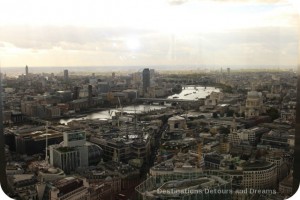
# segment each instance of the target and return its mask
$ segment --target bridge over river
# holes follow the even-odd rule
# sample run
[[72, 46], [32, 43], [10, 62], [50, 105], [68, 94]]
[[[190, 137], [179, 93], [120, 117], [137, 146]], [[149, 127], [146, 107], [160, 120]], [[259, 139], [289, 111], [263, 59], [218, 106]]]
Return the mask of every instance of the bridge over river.
[[175, 103], [179, 103], [183, 102], [187, 103], [191, 102], [191, 103], [195, 102], [199, 102], [204, 101], [204, 98], [198, 99], [182, 99], [172, 98], [174, 99], [166, 98], [138, 98], [137, 101], [146, 102], [158, 102]]
[[176, 106], [177, 105], [182, 107], [183, 108], [199, 108], [199, 106], [203, 105], [205, 100], [204, 98], [196, 99], [190, 99], [168, 98], [138, 98], [137, 101], [149, 104], [158, 103], [162, 105], [164, 105], [168, 103], [171, 103], [172, 106]]

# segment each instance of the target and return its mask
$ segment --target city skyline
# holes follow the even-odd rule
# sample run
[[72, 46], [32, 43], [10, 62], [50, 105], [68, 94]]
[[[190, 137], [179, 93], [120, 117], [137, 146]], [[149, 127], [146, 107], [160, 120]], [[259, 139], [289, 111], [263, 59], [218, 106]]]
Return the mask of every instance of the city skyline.
[[298, 64], [298, 17], [297, 10], [294, 5], [298, 5], [298, 1], [274, 0], [234, 1], [195, 1], [180, 0], [158, 1], [112, 1], [108, 2], [100, 1], [63, 1], [51, 1], [51, 4], [32, 0], [25, 2], [18, 2], [18, 8], [14, 1], [1, 2], [0, 27], [0, 58], [2, 67], [45, 66], [143, 66], [163, 65], [165, 66], [184, 65], [263, 65], [294, 66]]

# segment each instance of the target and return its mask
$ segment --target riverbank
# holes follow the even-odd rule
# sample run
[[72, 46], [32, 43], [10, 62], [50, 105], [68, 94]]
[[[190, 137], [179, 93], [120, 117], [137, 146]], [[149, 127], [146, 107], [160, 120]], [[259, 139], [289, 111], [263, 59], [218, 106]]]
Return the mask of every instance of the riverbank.
[[[178, 96], [179, 99], [185, 99], [196, 100], [200, 98], [204, 98], [212, 92], [215, 91], [220, 91], [220, 89], [219, 88], [211, 87], [200, 86], [198, 85], [194, 86], [186, 85], [179, 94], [174, 94], [167, 97], [168, 98], [173, 98], [174, 95]], [[78, 113], [79, 115], [83, 114], [87, 114], [87, 116], [80, 118], [67, 118], [61, 119], [60, 118], [59, 123], [65, 124], [73, 120], [84, 119], [111, 119], [115, 114], [115, 112], [121, 111], [114, 106], [112, 106], [103, 108], [103, 107], [100, 108], [90, 109], [86, 111]], [[134, 103], [126, 104], [122, 105], [122, 109], [124, 113], [133, 114], [150, 113], [154, 113], [155, 111], [168, 108], [171, 105], [157, 105], [139, 104], [136, 102], [132, 102]], [[190, 95], [185, 95], [188, 94]]]

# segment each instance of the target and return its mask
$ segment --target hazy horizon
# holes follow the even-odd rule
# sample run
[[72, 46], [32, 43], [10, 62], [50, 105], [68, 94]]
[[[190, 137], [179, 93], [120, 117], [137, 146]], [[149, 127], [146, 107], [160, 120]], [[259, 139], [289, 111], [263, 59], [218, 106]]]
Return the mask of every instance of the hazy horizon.
[[[32, 67], [28, 66], [29, 68], [29, 73], [50, 73], [63, 74], [63, 70], [68, 69], [70, 75], [79, 73], [102, 73], [107, 74], [105, 73], [115, 72], [123, 74], [124, 73], [128, 73], [141, 72], [144, 68], [148, 68], [153, 69], [159, 72], [169, 72], [173, 71], [175, 73], [181, 71], [190, 71], [195, 72], [199, 71], [199, 73], [204, 72], [208, 72], [221, 71], [221, 68], [225, 74], [228, 67], [233, 71], [231, 72], [238, 71], [257, 70], [261, 71], [268, 70], [279, 70], [277, 71], [286, 70], [297, 70], [297, 66], [264, 66], [260, 65], [254, 66], [220, 66], [204, 65], [202, 66], [185, 66], [184, 68], [181, 66], [68, 66], [70, 67], [62, 66], [49, 66], [37, 67], [39, 66]], [[15, 76], [25, 74], [25, 67], [2, 67], [1, 70], [2, 73], [6, 73], [9, 76]]]

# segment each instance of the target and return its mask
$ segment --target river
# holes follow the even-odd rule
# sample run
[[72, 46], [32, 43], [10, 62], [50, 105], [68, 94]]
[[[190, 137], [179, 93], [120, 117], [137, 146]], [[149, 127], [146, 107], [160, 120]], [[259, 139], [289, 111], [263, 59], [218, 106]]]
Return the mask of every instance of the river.
[[[183, 86], [181, 93], [172, 95], [166, 98], [173, 98], [194, 100], [202, 98], [204, 98], [212, 93], [210, 92], [218, 92], [221, 90], [219, 89], [214, 87], [192, 86]], [[98, 111], [94, 113], [91, 113], [86, 116], [81, 118], [77, 118], [61, 119], [59, 122], [63, 124], [67, 124], [69, 122], [74, 120], [85, 119], [111, 119], [113, 115], [114, 116], [116, 111], [121, 111], [117, 109], [109, 109], [102, 111]], [[158, 110], [166, 108], [171, 105], [149, 105], [139, 104], [141, 105], [131, 106], [126, 106], [123, 108], [123, 112], [131, 113], [135, 113], [147, 112], [151, 110]]]

